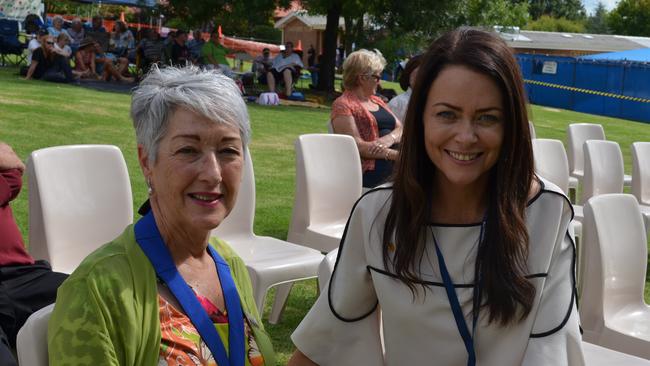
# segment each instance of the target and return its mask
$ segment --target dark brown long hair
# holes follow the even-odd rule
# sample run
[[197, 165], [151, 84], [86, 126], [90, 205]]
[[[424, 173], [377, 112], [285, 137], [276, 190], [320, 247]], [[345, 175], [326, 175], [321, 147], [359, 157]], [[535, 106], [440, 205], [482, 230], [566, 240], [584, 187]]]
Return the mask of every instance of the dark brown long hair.
[[[442, 69], [450, 65], [462, 65], [492, 78], [501, 90], [504, 112], [504, 136], [498, 160], [489, 173], [487, 214], [484, 235], [477, 252], [475, 282], [480, 273], [482, 292], [481, 306], [488, 309], [490, 322], [495, 321], [502, 325], [521, 320], [530, 312], [536, 288], [526, 279], [529, 239], [525, 221], [525, 213], [529, 192], [534, 176], [534, 167], [523, 80], [516, 60], [508, 46], [495, 34], [471, 28], [460, 28], [443, 35], [434, 42], [423, 56], [406, 115], [400, 155], [395, 172], [391, 207], [386, 220], [383, 236], [383, 257], [386, 268], [393, 268], [399, 279], [415, 293], [419, 280], [417, 269], [424, 252], [426, 229], [431, 217], [434, 189], [433, 178], [436, 168], [429, 158], [425, 149], [423, 117], [430, 88]], [[389, 247], [395, 251], [391, 260]], [[394, 235], [394, 246], [389, 244]]]

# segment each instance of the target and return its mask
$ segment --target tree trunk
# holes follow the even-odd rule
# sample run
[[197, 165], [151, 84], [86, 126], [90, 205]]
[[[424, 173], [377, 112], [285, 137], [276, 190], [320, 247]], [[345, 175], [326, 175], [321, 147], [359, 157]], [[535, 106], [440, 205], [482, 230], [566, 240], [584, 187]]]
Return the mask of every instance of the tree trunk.
[[320, 67], [320, 73], [319, 77], [318, 90], [325, 91], [329, 94], [333, 94], [334, 90], [335, 70], [335, 63], [338, 31], [339, 25], [339, 20], [342, 10], [342, 4], [341, 0], [334, 0], [328, 9], [327, 14], [327, 19], [326, 28], [324, 33], [323, 46], [323, 58]]

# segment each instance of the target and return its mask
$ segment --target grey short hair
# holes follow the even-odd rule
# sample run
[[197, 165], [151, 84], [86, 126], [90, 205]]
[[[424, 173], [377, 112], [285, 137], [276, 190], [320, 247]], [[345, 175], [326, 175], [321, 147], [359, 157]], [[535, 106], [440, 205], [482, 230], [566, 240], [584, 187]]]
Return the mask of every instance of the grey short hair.
[[155, 162], [157, 155], [159, 142], [166, 135], [169, 118], [177, 108], [184, 108], [217, 123], [221, 123], [238, 128], [243, 145], [247, 147], [250, 137], [250, 122], [248, 112], [240, 91], [234, 81], [217, 71], [202, 70], [195, 66], [191, 66], [180, 68], [173, 67], [159, 68], [154, 64], [151, 70], [132, 93], [131, 116], [136, 133], [137, 142], [144, 147], [151, 161]]
[[64, 19], [61, 15], [57, 15], [55, 16], [54, 16], [52, 20], [52, 24], [56, 23], [57, 22], [61, 22], [63, 25], [64, 21]]

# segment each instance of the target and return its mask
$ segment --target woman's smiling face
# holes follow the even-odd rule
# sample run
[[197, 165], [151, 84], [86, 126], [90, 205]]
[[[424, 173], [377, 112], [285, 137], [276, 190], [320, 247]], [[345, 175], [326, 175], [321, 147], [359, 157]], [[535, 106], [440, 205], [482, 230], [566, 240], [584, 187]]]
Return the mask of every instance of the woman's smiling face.
[[221, 223], [234, 207], [241, 180], [244, 155], [244, 147], [237, 127], [221, 123], [216, 123], [183, 108], [176, 110], [170, 118], [166, 134], [160, 141], [156, 159], [153, 165], [149, 159], [141, 159], [146, 178], [150, 181], [153, 192], [151, 197], [152, 205], [157, 205], [164, 221], [173, 227], [203, 231], [210, 231]]
[[437, 169], [434, 180], [437, 186], [454, 185], [474, 189], [484, 188], [487, 184], [490, 170], [498, 161], [503, 140], [505, 118], [503, 108], [503, 100], [500, 89], [492, 78], [461, 65], [449, 65], [440, 72], [430, 88], [423, 117], [425, 145], [428, 156]]

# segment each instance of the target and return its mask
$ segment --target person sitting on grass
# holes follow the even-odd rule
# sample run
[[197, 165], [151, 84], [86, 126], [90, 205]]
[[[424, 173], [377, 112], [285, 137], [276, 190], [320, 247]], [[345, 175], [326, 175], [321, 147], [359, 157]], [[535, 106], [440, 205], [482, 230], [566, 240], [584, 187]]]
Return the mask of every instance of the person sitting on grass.
[[97, 72], [96, 68], [95, 57], [95, 42], [91, 39], [86, 38], [80, 44], [80, 46], [75, 55], [75, 68], [74, 72], [81, 78], [86, 78], [99, 79], [100, 77]]
[[[117, 81], [130, 83], [136, 80], [128, 74], [128, 59], [122, 57], [116, 58], [112, 53], [105, 53], [98, 42], [94, 42], [95, 61], [97, 72], [101, 77], [102, 80], [108, 81], [112, 79]], [[114, 64], [117, 63], [117, 66]]]
[[125, 22], [117, 21], [115, 24], [115, 32], [112, 33], [111, 37], [112, 51], [115, 55], [119, 57], [123, 57], [127, 56], [129, 50], [133, 49], [135, 46], [135, 40], [132, 32], [128, 28]]
[[79, 47], [81, 43], [86, 37], [86, 33], [84, 27], [83, 29], [83, 24], [79, 18], [77, 18], [72, 21], [71, 27], [67, 31], [68, 35], [70, 39], [70, 46], [75, 52]]
[[63, 34], [59, 34], [57, 38], [52, 51], [64, 57], [69, 61], [71, 56], [72, 56], [72, 50], [70, 46], [68, 45], [70, 41], [69, 37], [68, 37]]
[[298, 79], [300, 75], [300, 71], [304, 66], [301, 59], [293, 50], [293, 42], [285, 42], [285, 48], [279, 55], [274, 58], [271, 69], [267, 74], [267, 81], [270, 92], [276, 92], [276, 83], [283, 81], [285, 88], [285, 95], [287, 96], [291, 95], [292, 88], [294, 80]]
[[192, 60], [192, 63], [196, 65], [202, 64], [202, 49], [206, 42], [205, 41], [202, 36], [202, 32], [199, 30], [194, 30], [192, 34], [193, 34], [193, 40], [188, 41], [187, 45], [190, 51], [190, 55]]
[[146, 29], [145, 36], [140, 42], [137, 48], [137, 52], [139, 52], [141, 61], [139, 65], [146, 74], [153, 63], [160, 63], [164, 45], [164, 44], [160, 37], [159, 33], [153, 29]]
[[74, 77], [68, 60], [64, 57], [58, 54], [53, 51], [54, 45], [54, 36], [47, 36], [44, 40], [42, 46], [34, 51], [32, 56], [32, 60], [26, 75], [25, 79], [41, 79], [47, 81], [68, 83], [74, 81]]
[[204, 63], [208, 69], [214, 69], [219, 70], [227, 76], [233, 78], [234, 74], [231, 69], [225, 55], [232, 52], [220, 44], [218, 31], [214, 30], [211, 34], [210, 41], [204, 44], [201, 51]]
[[187, 32], [183, 30], [179, 30], [176, 32], [176, 36], [171, 46], [171, 65], [176, 66], [186, 66], [191, 60], [190, 53], [188, 48], [186, 44], [187, 40]]
[[62, 16], [58, 15], [56, 15], [52, 20], [52, 26], [51, 26], [47, 28], [48, 34], [53, 36], [54, 37], [58, 37], [59, 34], [63, 33], [67, 35], [68, 35], [67, 30], [63, 29], [64, 20]]

